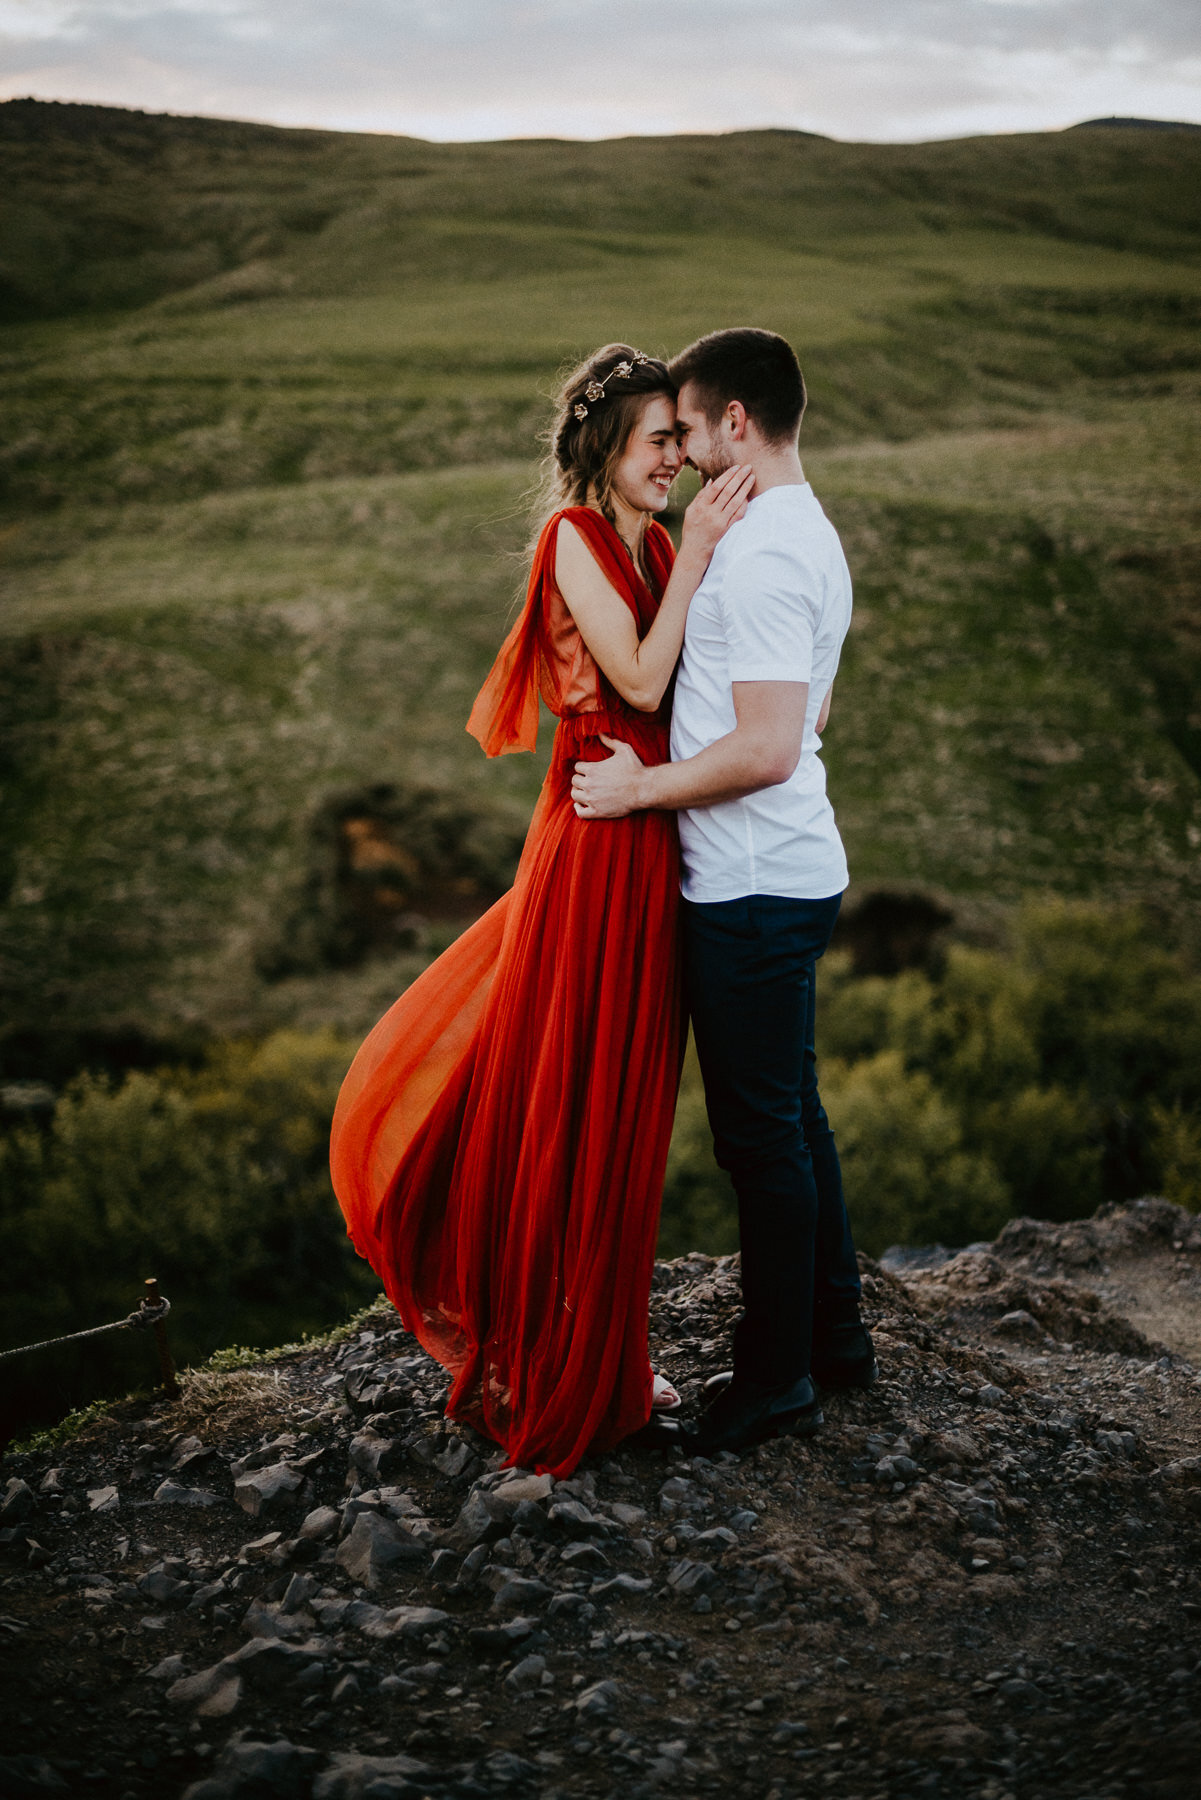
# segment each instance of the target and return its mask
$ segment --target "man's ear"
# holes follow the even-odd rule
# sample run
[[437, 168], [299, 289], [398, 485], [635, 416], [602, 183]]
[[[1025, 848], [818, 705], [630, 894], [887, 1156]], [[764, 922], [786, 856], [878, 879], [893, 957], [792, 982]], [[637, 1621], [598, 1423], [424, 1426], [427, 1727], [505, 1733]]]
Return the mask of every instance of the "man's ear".
[[741, 441], [745, 439], [747, 430], [748, 418], [746, 410], [742, 403], [735, 400], [730, 402], [727, 407], [725, 416], [731, 431], [731, 436], [734, 441]]

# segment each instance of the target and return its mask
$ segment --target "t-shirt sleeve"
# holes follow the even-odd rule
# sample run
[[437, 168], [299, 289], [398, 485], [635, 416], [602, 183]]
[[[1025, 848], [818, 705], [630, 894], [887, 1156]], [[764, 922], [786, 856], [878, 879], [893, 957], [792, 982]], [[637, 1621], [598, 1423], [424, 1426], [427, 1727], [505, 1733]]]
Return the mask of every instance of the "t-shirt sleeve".
[[820, 613], [819, 575], [794, 553], [766, 546], [750, 550], [731, 565], [722, 588], [722, 606], [725, 617], [731, 681], [784, 680], [807, 682], [812, 678], [815, 627]]

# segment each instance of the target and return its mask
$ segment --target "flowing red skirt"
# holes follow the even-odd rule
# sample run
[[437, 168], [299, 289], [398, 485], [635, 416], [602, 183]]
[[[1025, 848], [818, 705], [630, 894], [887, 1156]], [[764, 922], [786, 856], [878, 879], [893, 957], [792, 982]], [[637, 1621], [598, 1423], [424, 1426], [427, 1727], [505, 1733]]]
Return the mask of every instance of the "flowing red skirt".
[[331, 1151], [334, 1182], [355, 1246], [379, 1274], [405, 1325], [454, 1377], [447, 1412], [495, 1438], [512, 1464], [567, 1475], [587, 1449], [608, 1449], [647, 1422], [651, 1405], [647, 1315], [661, 1192], [682, 1061], [684, 1024], [677, 942], [678, 848], [674, 815], [644, 812], [616, 821], [580, 821], [569, 794], [573, 762], [608, 755], [597, 734], [625, 737], [648, 763], [667, 758], [666, 728], [659, 720], [614, 712], [563, 719], [513, 888], [410, 987], [371, 1032], [346, 1078], [335, 1117]]

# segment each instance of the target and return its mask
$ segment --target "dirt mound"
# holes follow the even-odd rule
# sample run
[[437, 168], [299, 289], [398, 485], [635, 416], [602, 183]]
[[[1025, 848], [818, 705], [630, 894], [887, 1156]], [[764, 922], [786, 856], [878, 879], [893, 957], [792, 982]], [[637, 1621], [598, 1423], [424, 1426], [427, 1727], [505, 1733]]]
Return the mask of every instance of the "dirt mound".
[[1026, 1218], [1011, 1220], [1001, 1231], [995, 1246], [996, 1255], [1042, 1276], [1065, 1270], [1100, 1270], [1111, 1259], [1152, 1255], [1166, 1247], [1176, 1252], [1201, 1253], [1201, 1218], [1161, 1198], [1150, 1197], [1127, 1203], [1105, 1205], [1090, 1219], [1053, 1224]]
[[[502, 1469], [491, 1445], [444, 1420], [442, 1374], [383, 1310], [344, 1339], [232, 1375], [192, 1374], [178, 1403], [120, 1409], [52, 1452], [9, 1458], [0, 1628], [8, 1705], [0, 1794], [320, 1800], [460, 1800], [721, 1794], [735, 1800], [792, 1800], [816, 1786], [851, 1800], [1186, 1800], [1201, 1756], [1201, 1378], [1099, 1294], [1117, 1266], [1164, 1257], [1198, 1272], [1197, 1221], [1153, 1201], [1068, 1227], [1015, 1222], [995, 1245], [901, 1277], [865, 1263], [865, 1301], [883, 1372], [870, 1393], [828, 1398], [823, 1432], [712, 1460], [625, 1451], [585, 1463], [570, 1482]], [[692, 1256], [655, 1271], [651, 1356], [694, 1403], [701, 1380], [724, 1364], [738, 1304], [737, 1259]]]
[[1128, 1320], [1109, 1309], [1093, 1289], [1058, 1276], [1050, 1279], [1011, 1273], [1002, 1256], [966, 1250], [934, 1270], [915, 1271], [907, 1280], [918, 1305], [927, 1315], [961, 1328], [973, 1327], [1017, 1339], [1065, 1347], [1080, 1346], [1144, 1358], [1164, 1354], [1164, 1346], [1153, 1343]]

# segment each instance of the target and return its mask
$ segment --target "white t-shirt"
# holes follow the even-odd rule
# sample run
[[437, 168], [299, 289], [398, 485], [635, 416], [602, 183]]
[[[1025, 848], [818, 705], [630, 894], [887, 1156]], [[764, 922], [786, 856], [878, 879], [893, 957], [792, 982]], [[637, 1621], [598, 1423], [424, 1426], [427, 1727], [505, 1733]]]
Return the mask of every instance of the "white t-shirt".
[[845, 854], [826, 792], [816, 721], [836, 673], [851, 614], [851, 581], [840, 542], [808, 483], [771, 488], [751, 501], [744, 516], [720, 541], [690, 607], [674, 695], [671, 731], [671, 760], [684, 761], [736, 728], [731, 683], [762, 680], [809, 682], [801, 760], [790, 779], [742, 798], [679, 812], [684, 897], [697, 902], [715, 902], [757, 894], [820, 900], [842, 892], [849, 881]]

